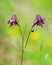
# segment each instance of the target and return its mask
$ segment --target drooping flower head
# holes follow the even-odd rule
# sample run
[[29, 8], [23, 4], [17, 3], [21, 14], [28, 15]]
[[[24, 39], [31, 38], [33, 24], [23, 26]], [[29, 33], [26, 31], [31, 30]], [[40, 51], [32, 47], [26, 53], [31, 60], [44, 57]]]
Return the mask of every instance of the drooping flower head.
[[36, 15], [36, 22], [34, 22], [33, 27], [36, 26], [34, 25], [41, 26], [42, 28], [43, 24], [45, 24], [44, 20], [46, 19], [43, 19], [40, 15]]
[[11, 18], [11, 19], [8, 20], [8, 24], [10, 24], [10, 26], [15, 25], [19, 25], [17, 18], [16, 14], [15, 16], [14, 14]]

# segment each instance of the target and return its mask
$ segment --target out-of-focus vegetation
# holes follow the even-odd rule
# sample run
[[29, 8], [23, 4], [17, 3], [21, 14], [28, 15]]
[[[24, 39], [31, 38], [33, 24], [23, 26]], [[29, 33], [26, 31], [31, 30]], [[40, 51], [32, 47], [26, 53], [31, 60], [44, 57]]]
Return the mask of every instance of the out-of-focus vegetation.
[[[10, 27], [7, 23], [8, 19], [11, 18], [12, 15], [15, 14], [16, 14], [19, 20], [19, 22], [21, 26], [22, 31], [24, 34], [24, 29], [27, 22], [27, 27], [25, 31], [25, 39], [24, 44], [26, 40], [30, 29], [32, 24], [33, 24], [33, 23], [35, 19], [36, 14], [40, 14], [41, 16], [45, 17], [46, 24], [43, 26], [43, 28], [35, 26], [34, 28], [34, 32], [32, 32], [29, 39], [28, 44], [25, 50], [24, 54], [24, 58], [23, 65], [25, 64], [26, 65], [52, 65], [52, 0], [0, 0], [0, 65], [20, 65], [21, 49], [21, 37], [20, 32], [18, 26], [16, 26]], [[42, 43], [42, 47], [41, 45]]]

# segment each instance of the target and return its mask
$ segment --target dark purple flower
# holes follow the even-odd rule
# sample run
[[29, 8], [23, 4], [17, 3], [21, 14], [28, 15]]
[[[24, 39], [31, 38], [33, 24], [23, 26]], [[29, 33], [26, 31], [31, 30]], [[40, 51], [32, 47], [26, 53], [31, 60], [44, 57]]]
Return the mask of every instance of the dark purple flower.
[[10, 24], [10, 26], [15, 25], [19, 25], [17, 19], [16, 15], [13, 15], [11, 19], [8, 20], [8, 24]]
[[36, 22], [34, 22], [33, 27], [36, 26], [34, 25], [41, 26], [42, 28], [43, 24], [45, 24], [44, 20], [46, 19], [43, 19], [40, 15], [36, 15]]

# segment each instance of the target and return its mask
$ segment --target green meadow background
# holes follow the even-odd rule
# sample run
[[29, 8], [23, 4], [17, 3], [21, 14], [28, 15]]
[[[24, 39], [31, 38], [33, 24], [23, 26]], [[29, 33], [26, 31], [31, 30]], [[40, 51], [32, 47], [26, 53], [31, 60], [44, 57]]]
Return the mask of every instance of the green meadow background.
[[[16, 14], [18, 19], [19, 19], [19, 21], [23, 35], [24, 35], [24, 44], [25, 44], [27, 37], [32, 25], [33, 24], [35, 19], [36, 19], [36, 15], [39, 14], [44, 18], [45, 18], [45, 21], [46, 23], [42, 28], [38, 26], [36, 26], [32, 29], [35, 31], [30, 33], [32, 34], [30, 35], [27, 47], [25, 49], [24, 56], [23, 65], [52, 65], [52, 0], [0, 0], [0, 65], [20, 65], [21, 51], [21, 37], [20, 32], [18, 26], [12, 26], [11, 28], [7, 22], [12, 16], [14, 14]], [[26, 26], [26, 30], [25, 28]], [[24, 33], [25, 31], [25, 35]]]

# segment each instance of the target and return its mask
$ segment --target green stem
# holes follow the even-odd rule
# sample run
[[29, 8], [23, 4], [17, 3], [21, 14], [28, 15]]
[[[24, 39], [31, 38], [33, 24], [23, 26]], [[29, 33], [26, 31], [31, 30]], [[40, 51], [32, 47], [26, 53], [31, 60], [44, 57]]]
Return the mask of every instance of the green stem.
[[[20, 32], [22, 36], [22, 49], [21, 60], [21, 65], [23, 64], [23, 57], [24, 51], [23, 47], [24, 43], [24, 37], [21, 30], [21, 27], [19, 25]], [[26, 48], [29, 38], [29, 37], [31, 33], [31, 31], [33, 27], [31, 27], [31, 29], [27, 38], [26, 43], [24, 48]], [[25, 25], [25, 29], [26, 31], [26, 27]], [[25, 30], [24, 33], [25, 35]]]
[[24, 37], [22, 33], [20, 25], [19, 26], [20, 31], [22, 38], [22, 46], [21, 51], [22, 49], [21, 60], [21, 65], [23, 64], [23, 47], [24, 41]]
[[31, 29], [28, 35], [25, 46], [24, 48], [26, 48], [30, 35], [33, 27], [31, 27]]
[[24, 41], [24, 37], [27, 24], [26, 25], [24, 31], [23, 37], [22, 40], [22, 50], [21, 61], [21, 65], [23, 64], [23, 54], [24, 50], [23, 47], [24, 43], [23, 45]]
[[[26, 43], [24, 48], [26, 48], [29, 38], [29, 37], [31, 33], [31, 31], [33, 27], [32, 27], [27, 38]], [[23, 56], [24, 52], [23, 45], [22, 46], [22, 52], [21, 61], [21, 65], [22, 65], [23, 61]], [[24, 39], [23, 37], [23, 41], [24, 43]], [[25, 28], [25, 30], [26, 30], [26, 29]]]
[[[29, 37], [31, 33], [31, 31], [33, 27], [31, 29], [27, 38], [26, 43], [24, 48], [26, 48], [29, 39]], [[22, 59], [23, 59], [24, 49], [22, 50]], [[26, 27], [25, 27], [26, 28]], [[26, 29], [25, 29], [26, 30]]]
[[40, 45], [40, 65], [41, 65], [41, 59], [42, 55], [41, 57], [42, 47], [42, 42]]
[[22, 49], [21, 60], [21, 65], [23, 64], [23, 56], [24, 48], [23, 50], [24, 41], [25, 29], [26, 31], [27, 23], [24, 30], [24, 34], [22, 34], [21, 28], [19, 24], [19, 27], [22, 38]]
[[22, 39], [22, 49], [21, 60], [21, 65], [23, 64], [23, 49], [24, 37]]

